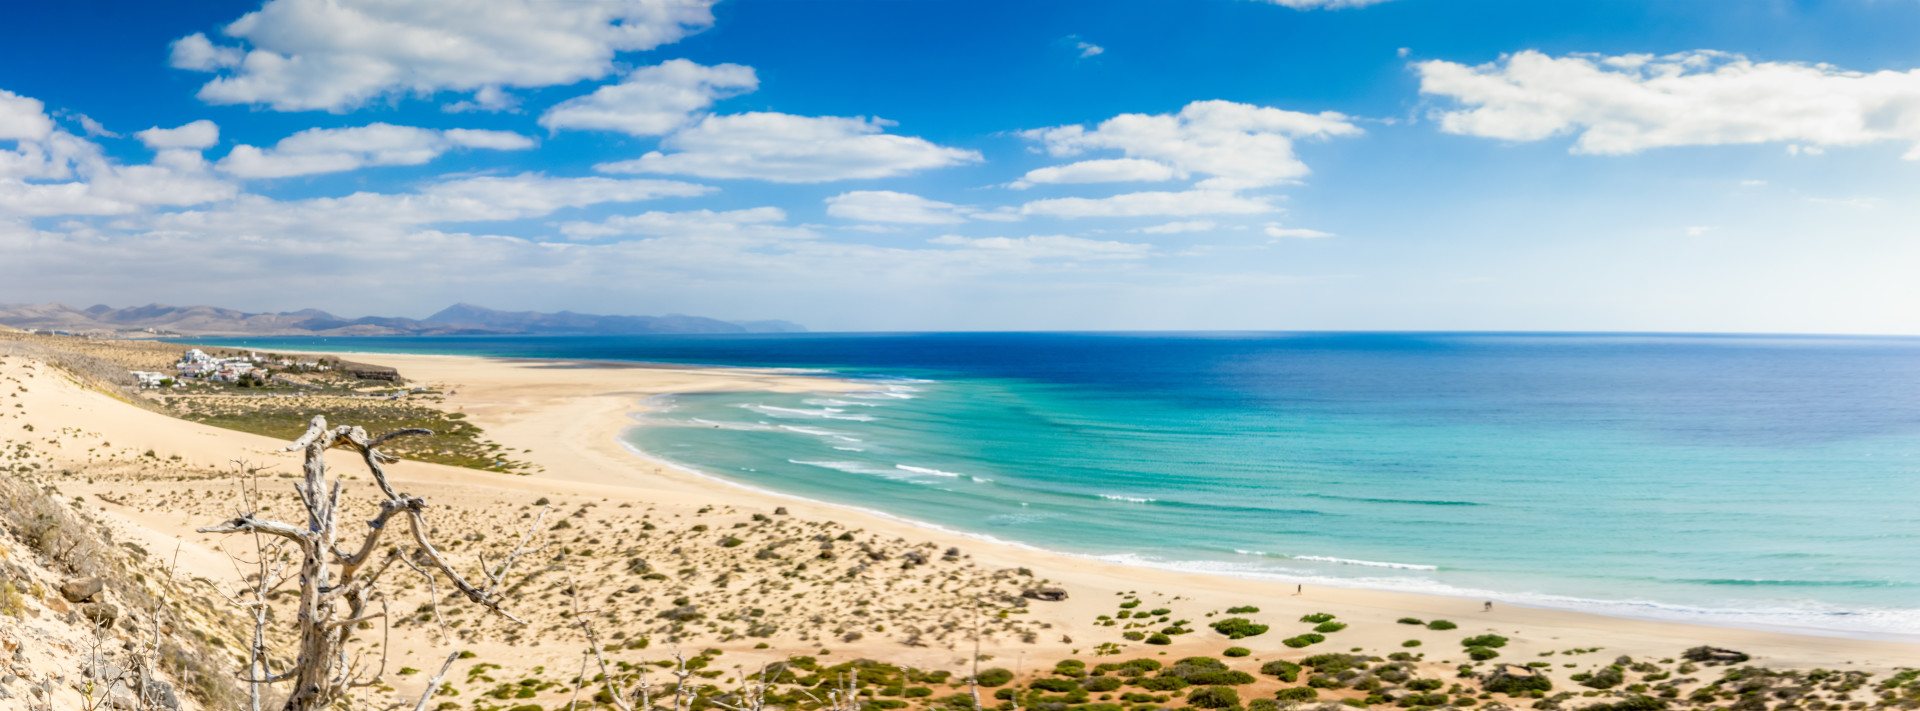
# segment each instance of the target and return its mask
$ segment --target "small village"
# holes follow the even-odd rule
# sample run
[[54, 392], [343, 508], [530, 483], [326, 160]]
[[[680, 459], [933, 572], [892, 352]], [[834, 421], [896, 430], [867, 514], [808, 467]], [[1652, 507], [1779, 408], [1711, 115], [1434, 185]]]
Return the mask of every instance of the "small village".
[[303, 372], [326, 372], [332, 370], [333, 365], [317, 360], [294, 361], [282, 358], [270, 358], [257, 352], [249, 352], [246, 356], [218, 357], [209, 354], [198, 348], [193, 348], [186, 351], [174, 365], [176, 373], [172, 375], [151, 371], [130, 371], [142, 388], [185, 388], [187, 379], [236, 384], [264, 384], [269, 382], [300, 387], [315, 388], [318, 386], [271, 373], [273, 368]]

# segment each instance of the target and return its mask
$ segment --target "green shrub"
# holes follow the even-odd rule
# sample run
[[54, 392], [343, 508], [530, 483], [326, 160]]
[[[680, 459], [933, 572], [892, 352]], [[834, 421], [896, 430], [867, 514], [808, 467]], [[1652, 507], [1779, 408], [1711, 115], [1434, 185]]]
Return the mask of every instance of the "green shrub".
[[1474, 646], [1466, 649], [1469, 656], [1476, 661], [1485, 661], [1499, 657], [1499, 652], [1489, 647]]
[[1012, 672], [1003, 668], [990, 668], [979, 673], [977, 683], [981, 686], [992, 688], [1002, 686], [1010, 682], [1015, 677]]
[[1637, 695], [1622, 701], [1610, 704], [1600, 704], [1587, 707], [1584, 711], [1665, 711], [1667, 705], [1666, 701], [1643, 695]]
[[1442, 706], [1447, 704], [1448, 698], [1445, 693], [1428, 693], [1426, 694], [1410, 694], [1400, 698], [1396, 703], [1400, 706], [1405, 707], [1428, 706]]
[[1502, 636], [1491, 634], [1485, 634], [1463, 639], [1461, 643], [1466, 647], [1484, 647], [1495, 648], [1504, 647], [1509, 640]]
[[1317, 690], [1309, 687], [1291, 687], [1281, 689], [1274, 695], [1279, 701], [1300, 702], [1308, 702], [1316, 700], [1318, 696]]
[[1171, 637], [1164, 633], [1154, 633], [1145, 640], [1146, 644], [1157, 645], [1168, 645], [1172, 642]]
[[1292, 662], [1281, 660], [1275, 660], [1263, 664], [1260, 670], [1262, 674], [1278, 677], [1281, 681], [1290, 683], [1297, 681], [1301, 666]]
[[1035, 679], [1031, 684], [1032, 688], [1058, 693], [1064, 693], [1072, 691], [1078, 688], [1079, 684], [1072, 679], [1050, 678]]
[[1596, 689], [1610, 689], [1624, 682], [1624, 671], [1619, 665], [1613, 665], [1591, 674], [1578, 674], [1570, 677], [1581, 685]]
[[1247, 701], [1247, 711], [1279, 711], [1279, 704], [1273, 699], [1259, 698]]
[[1246, 657], [1251, 654], [1251, 650], [1243, 647], [1234, 646], [1236, 647], [1230, 647], [1223, 651], [1224, 656], [1233, 658]]
[[903, 695], [908, 698], [918, 698], [932, 696], [933, 690], [927, 687], [909, 687], [904, 690]]
[[1090, 677], [1081, 682], [1081, 686], [1089, 692], [1100, 693], [1115, 691], [1121, 687], [1122, 683], [1119, 678], [1108, 676]]
[[1301, 617], [1299, 621], [1316, 624], [1327, 622], [1335, 619], [1335, 615], [1328, 613], [1319, 612], [1306, 615]]
[[1457, 625], [1451, 621], [1443, 620], [1433, 620], [1426, 625], [1429, 629], [1436, 630], [1449, 630], [1456, 629]]
[[1173, 611], [1168, 608], [1157, 608], [1146, 613], [1151, 617], [1157, 617], [1169, 615]]
[[1302, 661], [1302, 665], [1313, 668], [1317, 672], [1329, 674], [1336, 674], [1356, 667], [1366, 662], [1369, 658], [1362, 656], [1344, 653], [1326, 653], [1308, 657]]
[[1068, 676], [1080, 676], [1085, 674], [1086, 668], [1085, 662], [1073, 659], [1067, 659], [1057, 663], [1052, 673]]
[[1138, 658], [1126, 662], [1119, 665], [1123, 673], [1132, 676], [1160, 670], [1164, 665], [1157, 660], [1149, 658]]
[[1182, 678], [1175, 676], [1144, 677], [1134, 683], [1140, 687], [1151, 691], [1177, 691], [1190, 685]]
[[1230, 639], [1240, 639], [1265, 633], [1270, 628], [1266, 625], [1258, 624], [1244, 618], [1234, 617], [1213, 622], [1211, 626], [1215, 631], [1225, 635]]
[[1307, 685], [1312, 688], [1317, 688], [1336, 689], [1341, 688], [1345, 685], [1335, 678], [1324, 674], [1314, 674], [1308, 680]]
[[1398, 623], [1412, 625], [1420, 625], [1422, 626], [1426, 624], [1424, 621], [1417, 618], [1408, 617], [1404, 617], [1397, 620]]
[[1146, 633], [1136, 630], [1130, 630], [1122, 634], [1123, 638], [1130, 641], [1143, 641], [1146, 637]]
[[1229, 608], [1226, 612], [1228, 614], [1255, 614], [1260, 612], [1260, 608], [1253, 606], [1238, 606]]
[[1410, 648], [1422, 646], [1422, 641], [1415, 639], [1411, 639], [1402, 643], [1402, 647]]
[[1237, 691], [1230, 687], [1224, 686], [1210, 686], [1196, 689], [1189, 694], [1188, 703], [1197, 708], [1214, 709], [1228, 709], [1240, 707], [1240, 699]]
[[1314, 631], [1322, 634], [1336, 632], [1344, 629], [1348, 626], [1344, 623], [1330, 621], [1319, 624], [1315, 627]]
[[1552, 690], [1552, 681], [1545, 674], [1535, 675], [1520, 675], [1508, 674], [1497, 671], [1489, 675], [1483, 685], [1485, 691], [1518, 696], [1529, 694], [1536, 691], [1543, 692]]
[[1221, 661], [1207, 657], [1189, 657], [1180, 660], [1165, 669], [1161, 675], [1165, 677], [1177, 677], [1192, 685], [1200, 686], [1219, 685], [1236, 685], [1252, 683], [1256, 680], [1251, 675], [1230, 669]]
[[1319, 634], [1309, 633], [1282, 640], [1284, 644], [1291, 648], [1302, 648], [1307, 646], [1325, 641], [1325, 637]]

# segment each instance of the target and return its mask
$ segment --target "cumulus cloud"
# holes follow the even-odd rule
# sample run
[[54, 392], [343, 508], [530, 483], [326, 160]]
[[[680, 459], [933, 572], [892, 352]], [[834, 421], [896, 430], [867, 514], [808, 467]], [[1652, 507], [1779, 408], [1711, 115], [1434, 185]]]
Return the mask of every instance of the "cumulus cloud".
[[44, 111], [44, 103], [39, 100], [0, 89], [0, 140], [42, 140], [54, 131], [54, 122]]
[[1088, 58], [1102, 54], [1106, 51], [1103, 47], [1085, 41], [1081, 41], [1076, 43], [1076, 47], [1080, 52], [1080, 58]]
[[812, 117], [770, 112], [755, 112], [731, 115], [713, 115], [660, 141], [661, 151], [650, 152], [637, 159], [595, 165], [602, 172], [680, 174], [712, 178], [745, 178], [787, 183], [805, 183], [892, 177], [917, 171], [983, 160], [977, 151], [940, 146], [922, 138], [887, 134], [883, 130], [895, 123], [881, 119], [860, 117]]
[[616, 131], [638, 136], [664, 135], [683, 126], [699, 116], [717, 100], [754, 91], [759, 83], [752, 67], [733, 64], [704, 66], [681, 58], [634, 70], [616, 84], [602, 87], [588, 95], [570, 99], [554, 106], [540, 117], [539, 124], [551, 130], [576, 129]]
[[[519, 177], [454, 179], [402, 194], [362, 193], [343, 197], [282, 201], [249, 195], [201, 209], [141, 214], [44, 230], [0, 217], [0, 283], [57, 298], [74, 293], [71, 274], [88, 274], [92, 298], [121, 301], [162, 287], [182, 300], [221, 303], [264, 298], [292, 307], [330, 298], [329, 308], [384, 313], [426, 308], [477, 293], [572, 294], [583, 299], [653, 303], [655, 309], [694, 308], [709, 315], [726, 316], [732, 302], [738, 317], [766, 315], [766, 303], [786, 303], [791, 318], [804, 302], [818, 309], [820, 298], [870, 305], [876, 292], [897, 300], [936, 289], [955, 294], [977, 294], [979, 284], [1019, 273], [1084, 274], [1112, 284], [1109, 274], [1137, 274], [1151, 247], [1060, 236], [1021, 238], [951, 238], [935, 244], [866, 244], [828, 240], [781, 221], [777, 208], [641, 214], [588, 223], [584, 241], [487, 233], [483, 220], [536, 219], [567, 207], [705, 192], [711, 189], [672, 181]], [[289, 259], [301, 259], [300, 270], [277, 269]], [[616, 232], [631, 239], [596, 239]], [[1029, 284], [1056, 284], [1051, 280], [1020, 280]]]
[[1060, 198], [1028, 202], [1019, 209], [1022, 214], [1072, 218], [1096, 217], [1188, 216], [1227, 214], [1257, 214], [1273, 212], [1278, 210], [1264, 199], [1237, 195], [1231, 192], [1215, 190], [1193, 190], [1181, 192], [1135, 192], [1103, 198]]
[[728, 211], [699, 210], [674, 212], [652, 211], [636, 215], [610, 217], [598, 222], [572, 221], [561, 224], [560, 231], [570, 239], [583, 240], [620, 236], [715, 236], [748, 233], [761, 237], [804, 238], [816, 236], [811, 230], [778, 225], [787, 219], [786, 212], [774, 206]]
[[1450, 99], [1461, 107], [1437, 113], [1443, 131], [1515, 141], [1534, 141], [1575, 133], [1572, 153], [1618, 155], [1671, 146], [1788, 143], [1791, 152], [1817, 151], [1823, 146], [1853, 146], [1885, 141], [1908, 143], [1907, 159], [1920, 159], [1920, 70], [1857, 72], [1822, 64], [1753, 61], [1740, 55], [1708, 50], [1665, 55], [1574, 55], [1556, 58], [1529, 49], [1477, 67], [1438, 60], [1416, 63], [1423, 93]]
[[561, 209], [612, 203], [625, 203], [672, 197], [692, 197], [712, 193], [714, 188], [684, 182], [646, 179], [557, 178], [531, 173], [507, 177], [489, 176], [444, 180], [407, 194], [361, 192], [339, 197], [283, 201], [247, 194], [219, 208], [134, 216], [117, 226], [122, 229], [212, 237], [257, 238], [281, 235], [351, 234], [377, 235], [429, 224], [512, 220], [547, 216]]
[[133, 213], [147, 206], [186, 206], [227, 199], [237, 193], [236, 187], [211, 175], [206, 163], [185, 135], [199, 130], [182, 127], [183, 134], [153, 134], [160, 143], [157, 157], [147, 165], [125, 165], [109, 159], [98, 145], [56, 126], [45, 112], [41, 101], [0, 90], [0, 140], [12, 140], [12, 150], [0, 149], [0, 219], [74, 215], [117, 215]]
[[213, 121], [201, 119], [173, 129], [155, 127], [134, 133], [135, 137], [149, 148], [156, 150], [182, 149], [199, 151], [217, 145], [219, 132], [217, 125]]
[[826, 199], [828, 215], [867, 222], [918, 224], [948, 224], [964, 222], [971, 209], [910, 194], [892, 191], [852, 191]]
[[1085, 183], [1148, 181], [1165, 181], [1179, 176], [1172, 167], [1155, 161], [1131, 158], [1086, 160], [1060, 166], [1051, 166], [1029, 171], [1022, 178], [1006, 186], [1015, 189], [1025, 189], [1037, 184]]
[[478, 3], [463, 0], [271, 0], [221, 29], [239, 45], [219, 45], [199, 32], [174, 42], [170, 62], [177, 68], [221, 74], [199, 90], [201, 100], [215, 104], [262, 104], [281, 111], [319, 110], [346, 111], [382, 95], [565, 85], [610, 74], [616, 52], [650, 50], [701, 31], [712, 25], [711, 0], [506, 0]]
[[1215, 222], [1207, 220], [1196, 220], [1192, 221], [1177, 221], [1135, 229], [1134, 232], [1150, 234], [1172, 234], [1213, 230], [1218, 226]]
[[1310, 114], [1219, 100], [1192, 102], [1175, 114], [1122, 114], [1091, 128], [1073, 125], [1026, 131], [1021, 135], [1042, 144], [1053, 156], [1075, 156], [1090, 150], [1119, 150], [1129, 157], [1162, 163], [1169, 167], [1176, 178], [1194, 174], [1212, 176], [1199, 186], [1203, 188], [1234, 189], [1272, 185], [1300, 178], [1310, 171], [1292, 150], [1295, 139], [1357, 135], [1362, 131], [1341, 113]]
[[456, 147], [501, 150], [527, 149], [536, 145], [531, 138], [511, 132], [462, 129], [436, 130], [376, 123], [365, 126], [335, 129], [308, 129], [283, 139], [269, 149], [240, 144], [218, 163], [219, 170], [232, 175], [249, 178], [275, 178], [352, 170], [369, 166], [415, 165], [425, 163]]
[[1275, 223], [1266, 225], [1264, 232], [1267, 236], [1277, 239], [1313, 239], [1331, 237], [1336, 236], [1332, 233], [1304, 228], [1287, 228]]
[[1025, 260], [1048, 259], [1084, 259], [1095, 260], [1118, 259], [1139, 259], [1150, 255], [1153, 245], [1112, 241], [1091, 240], [1063, 235], [1041, 235], [1018, 238], [997, 237], [973, 238], [954, 235], [945, 235], [929, 240], [931, 244], [951, 246], [1016, 255]]
[[176, 40], [172, 45], [170, 59], [171, 67], [196, 71], [209, 72], [240, 66], [246, 54], [238, 48], [215, 46], [204, 33], [195, 33]]

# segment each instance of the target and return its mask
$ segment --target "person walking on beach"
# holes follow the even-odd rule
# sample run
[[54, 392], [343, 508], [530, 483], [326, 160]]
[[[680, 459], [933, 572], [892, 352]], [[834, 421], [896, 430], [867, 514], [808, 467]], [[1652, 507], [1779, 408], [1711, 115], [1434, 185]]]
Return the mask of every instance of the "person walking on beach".
[[1483, 607], [1483, 612], [1490, 612], [1492, 608], [1493, 604], [1491, 601], [1485, 601]]
[[1295, 595], [1298, 596], [1303, 594], [1303, 588], [1304, 588], [1303, 584], [1297, 584], [1296, 591]]

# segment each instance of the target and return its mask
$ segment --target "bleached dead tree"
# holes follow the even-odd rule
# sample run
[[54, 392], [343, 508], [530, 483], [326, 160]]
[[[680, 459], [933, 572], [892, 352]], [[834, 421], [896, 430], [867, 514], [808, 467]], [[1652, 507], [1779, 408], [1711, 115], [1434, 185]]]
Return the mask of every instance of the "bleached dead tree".
[[[315, 416], [306, 432], [285, 451], [305, 451], [304, 477], [294, 486], [308, 516], [305, 527], [260, 518], [251, 510], [217, 525], [197, 529], [203, 533], [248, 534], [276, 537], [289, 542], [298, 561], [299, 597], [295, 624], [298, 638], [297, 655], [290, 667], [275, 672], [257, 652], [243, 681], [255, 684], [292, 682], [284, 711], [309, 711], [326, 708], [355, 688], [380, 684], [387, 660], [384, 644], [377, 668], [351, 656], [348, 643], [357, 624], [379, 620], [389, 625], [378, 585], [382, 576], [396, 560], [446, 578], [458, 593], [491, 612], [518, 623], [525, 622], [504, 611], [496, 591], [517, 558], [526, 553], [532, 529], [523, 535], [521, 545], [491, 569], [482, 571], [484, 587], [474, 585], [461, 575], [429, 540], [424, 499], [395, 491], [382, 465], [397, 460], [377, 450], [380, 445], [397, 437], [432, 434], [428, 429], [404, 429], [373, 438], [358, 426], [328, 427], [324, 417]], [[340, 548], [342, 478], [328, 479], [324, 454], [333, 447], [345, 447], [360, 454], [382, 496], [377, 513], [354, 551]], [[412, 545], [394, 545], [377, 557], [388, 524], [397, 516], [407, 522]], [[263, 605], [275, 591], [262, 579], [254, 603]], [[260, 561], [270, 559], [271, 553], [262, 549]], [[265, 615], [259, 615], [255, 625], [265, 626]], [[430, 686], [420, 704], [433, 692]]]

